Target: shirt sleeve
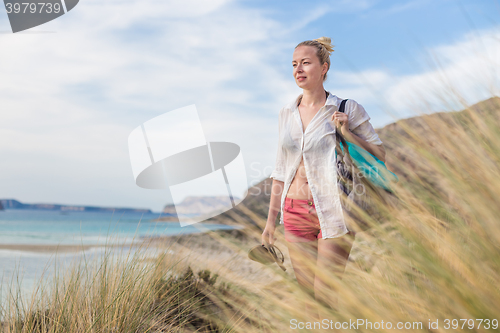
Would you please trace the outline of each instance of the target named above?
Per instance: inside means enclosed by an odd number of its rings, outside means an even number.
[[[372,125],[369,121],[370,120],[366,120],[354,129],[353,128],[352,132],[364,140],[370,143],[377,145],[382,145],[383,143],[380,139],[378,135],[375,131]]]
[[[286,157],[285,155],[286,153],[283,148],[281,132],[282,132],[282,109],[279,114],[279,140],[278,145],[277,156],[274,170],[273,171],[270,176],[270,177],[279,181],[285,182],[286,165]]]
[[[371,119],[370,117],[362,105],[351,99],[348,99],[345,106],[345,112],[348,116],[349,128],[352,131],[367,120]]]

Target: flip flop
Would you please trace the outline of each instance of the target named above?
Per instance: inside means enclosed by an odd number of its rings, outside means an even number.
[[[265,245],[258,245],[253,247],[248,253],[248,257],[252,260],[258,262],[262,264],[267,265],[274,263],[277,263],[280,268],[284,271],[286,271],[286,269],[283,265],[284,260],[284,256],[280,249],[274,245],[269,244],[267,248]]]

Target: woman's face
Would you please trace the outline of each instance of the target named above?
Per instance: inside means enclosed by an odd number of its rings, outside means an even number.
[[[298,86],[303,89],[312,90],[317,86],[323,84],[323,76],[327,71],[327,63],[321,65],[316,53],[316,48],[312,46],[299,46],[294,50],[292,63],[293,67],[293,75]]]

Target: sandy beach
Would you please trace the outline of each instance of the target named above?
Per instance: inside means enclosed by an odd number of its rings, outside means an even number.
[[[145,238],[140,242],[133,245],[133,247],[146,247],[171,254],[174,259],[180,261],[182,267],[190,266],[195,272],[206,268],[215,274],[223,275],[235,281],[244,281],[252,283],[267,285],[279,278],[269,267],[250,260],[247,255],[247,251],[258,243],[239,237],[237,232],[232,230],[227,231],[220,230],[204,233],[175,236],[160,236]],[[36,253],[76,253],[93,248],[104,248],[104,244],[82,245],[44,245],[0,244],[0,250],[11,250]],[[277,244],[285,256],[286,273],[290,274],[293,270],[290,264],[286,244]],[[107,247],[117,247],[123,245],[107,245]],[[278,269],[278,265],[272,264]]]
[[[246,282],[251,284],[258,289],[264,286],[271,287],[274,282],[277,282],[282,278],[273,272],[273,267],[277,271],[281,271],[277,264],[266,266],[248,259],[248,250],[254,246],[261,243],[244,238],[237,237],[237,233],[233,231],[219,231],[206,233],[168,237],[158,237],[145,240],[145,243],[152,247],[168,249],[174,253],[176,258],[186,258],[183,261],[184,265],[189,264],[194,271],[205,269],[225,277],[233,281]],[[286,270],[285,274],[293,274],[293,269],[290,262],[286,244],[276,244],[281,250],[285,258],[284,266]]]
[[[101,247],[104,246],[100,244],[90,245],[43,245],[21,244],[0,244],[0,250],[10,250],[27,252],[46,253],[70,253],[79,252],[83,250],[86,250],[97,247]]]

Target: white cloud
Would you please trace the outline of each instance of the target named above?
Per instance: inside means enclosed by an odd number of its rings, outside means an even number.
[[[0,139],[1,197],[14,197],[27,202],[51,202],[79,204],[150,207],[158,211],[170,199],[156,191],[140,189],[134,183],[128,155],[127,138],[130,131],[143,122],[165,112],[194,103],[197,107],[208,141],[232,141],[240,145],[252,181],[268,176],[274,163],[277,144],[277,113],[282,106],[300,93],[294,82],[290,71],[283,75],[283,59],[291,59],[292,37],[284,33],[288,27],[263,15],[259,10],[250,9],[229,1],[136,1],[112,0],[103,2],[86,0],[66,15],[45,25],[39,29],[57,31],[51,34],[0,34],[0,45],[4,51],[0,53],[0,102],[1,122]],[[396,109],[408,114],[411,108],[408,101],[431,96],[440,89],[440,71],[432,70],[420,74],[396,77],[382,69],[371,69],[359,73],[332,71],[333,83],[327,82],[326,87],[335,86],[331,91],[344,98],[354,98],[367,104],[377,105],[386,99]],[[484,48],[478,53],[466,51],[475,48],[473,35],[466,36],[462,42],[436,48],[433,52],[447,59],[442,70],[473,101],[472,96],[485,81],[482,77],[498,78],[498,32],[482,32]],[[369,1],[345,2],[341,4],[360,11],[372,5]],[[268,174],[257,176],[249,167],[256,163]],[[374,88],[382,94],[382,99],[374,93]],[[319,14],[311,13],[310,19],[314,20]],[[385,119],[371,113],[372,119]],[[487,66],[485,57],[494,63]]]
[[[462,40],[450,45],[444,45],[433,48],[428,51],[428,55],[434,60],[435,66],[424,73],[399,77],[395,84],[387,87],[387,99],[398,109],[408,111],[412,108],[407,101],[417,101],[416,106],[421,108],[425,105],[424,101],[429,102],[430,110],[448,109],[452,108],[458,110],[464,106],[460,104],[461,99],[471,104],[490,97],[495,94],[499,94],[499,86],[500,45],[499,41],[500,31],[497,27],[489,30],[485,30],[467,34]]]
[[[136,188],[133,182],[127,147],[127,136],[132,129],[154,116],[193,103],[197,105],[208,140],[230,141],[241,144],[246,162],[259,157],[254,140],[254,131],[249,125],[256,126],[260,139],[275,134],[265,129],[275,127],[269,120],[268,110],[279,111],[280,97],[290,90],[291,85],[278,71],[274,65],[282,58],[283,44],[273,42],[272,34],[281,29],[278,23],[262,16],[258,11],[240,7],[227,1],[193,1],[188,2],[138,1],[84,1],[68,14],[45,25],[43,30],[56,30],[54,34],[0,34],[2,49],[10,51],[0,53],[0,95],[3,129],[0,133],[0,152],[3,156],[1,164],[3,171],[1,197],[9,197],[20,192],[25,193],[17,199],[25,201],[55,200],[62,203],[149,206],[158,211],[170,198],[154,197],[159,193]],[[28,172],[34,181],[21,191],[15,190]],[[62,185],[73,190],[71,195],[61,195]],[[58,183],[48,187],[44,180],[48,178]],[[104,183],[107,191],[97,191]]]
[[[335,92],[342,98],[354,98],[369,106],[368,110],[378,110],[374,112],[369,111],[374,127],[381,127],[397,119],[413,116],[420,113],[463,109],[462,101],[473,104],[492,96],[500,94],[499,70],[500,62],[500,29],[496,27],[491,29],[479,31],[465,35],[462,39],[451,44],[436,46],[424,51],[418,60],[422,65],[423,71],[415,74],[401,75],[395,75],[385,68],[371,69],[355,72],[333,71]]]

